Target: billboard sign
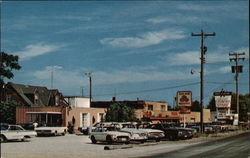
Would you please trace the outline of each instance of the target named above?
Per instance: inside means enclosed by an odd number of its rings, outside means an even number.
[[[214,94],[215,96],[215,100],[216,108],[230,108],[231,106],[231,93],[229,92],[215,92]]]
[[[177,106],[182,107],[191,107],[192,105],[192,92],[190,91],[178,91],[177,94]]]

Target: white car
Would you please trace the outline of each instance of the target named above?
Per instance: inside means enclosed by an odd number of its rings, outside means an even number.
[[[43,135],[52,135],[57,136],[55,135],[60,135],[64,136],[65,135],[67,131],[67,127],[53,127],[46,126],[42,127],[39,127],[35,128],[35,132],[36,131],[38,136]]]
[[[1,123],[0,141],[3,142],[11,140],[19,140],[23,141],[29,138],[34,137],[38,134],[34,131],[29,131],[24,129],[19,125],[8,125],[6,124],[2,125]]]
[[[141,130],[139,130],[135,128],[124,128],[120,129],[121,132],[125,132],[130,134],[130,140],[133,141],[141,141],[139,142],[143,143],[148,140],[148,138],[147,133]]]
[[[136,128],[136,126],[130,123],[125,123],[121,122],[123,123],[113,123],[112,126],[114,126],[118,128],[120,128],[121,133],[122,132],[125,132],[130,134],[130,140],[133,141],[141,141],[139,142],[143,143],[148,140],[147,132],[144,131]]]
[[[149,140],[155,140],[157,142],[165,138],[165,135],[163,131],[159,130],[152,129],[146,128],[138,128],[141,130],[147,133],[147,136]]]
[[[129,143],[130,141],[130,134],[123,132],[119,132],[115,127],[112,126],[108,127],[98,127],[93,130],[90,134],[89,137],[94,145],[96,143],[99,141],[102,142],[108,142],[106,143],[111,144],[115,142],[118,143]]]

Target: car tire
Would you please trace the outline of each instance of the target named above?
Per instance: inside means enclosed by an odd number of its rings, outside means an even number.
[[[26,140],[26,138],[24,137],[20,140],[23,142],[27,141]]]
[[[157,142],[161,142],[159,141],[162,139],[158,138],[154,140]]]
[[[174,141],[175,140],[174,136],[170,135],[169,138],[169,140]]]
[[[108,144],[112,144],[113,142],[112,138],[109,134],[106,138],[106,140]]]
[[[91,136],[91,141],[93,144],[97,144],[95,143],[97,142],[94,136]]]
[[[1,135],[0,138],[0,142],[6,142],[7,140],[5,136],[3,135]]]

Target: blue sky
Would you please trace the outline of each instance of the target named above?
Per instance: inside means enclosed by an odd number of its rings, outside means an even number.
[[[216,33],[216,37],[206,37],[205,44],[208,48],[206,55],[204,86],[205,104],[211,98],[214,91],[224,90],[235,91],[233,77],[230,66],[235,63],[229,63],[229,52],[246,52],[246,60],[240,63],[244,65],[244,73],[240,74],[240,93],[248,93],[249,87],[249,14],[248,1],[228,1],[223,1],[102,1],[46,1],[34,2],[30,1],[24,2],[1,2],[1,51],[20,56],[21,71],[15,71],[15,78],[9,81],[17,83],[51,87],[51,72],[53,66],[53,88],[59,89],[64,95],[81,95],[81,86],[85,96],[88,96],[89,82],[85,72],[92,72],[93,94],[93,100],[110,100],[115,95],[118,100],[131,100],[140,99],[156,101],[167,101],[171,106],[177,91],[188,90],[193,91],[193,100],[199,100],[200,92],[199,88],[200,56],[200,37],[192,37],[191,33],[200,33],[202,28],[205,33]],[[189,74],[191,70],[195,71],[194,75]]]

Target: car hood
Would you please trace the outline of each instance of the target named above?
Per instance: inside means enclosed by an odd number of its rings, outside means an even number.
[[[139,129],[146,132],[162,133],[165,133],[163,131],[154,129],[149,129],[145,128],[143,129]]]
[[[123,136],[130,136],[128,133],[115,131],[106,131],[108,132],[103,132],[110,135]]]
[[[133,128],[124,128],[120,130],[123,131],[133,133],[140,133],[138,134],[143,133],[147,133],[144,131],[139,129]]]

